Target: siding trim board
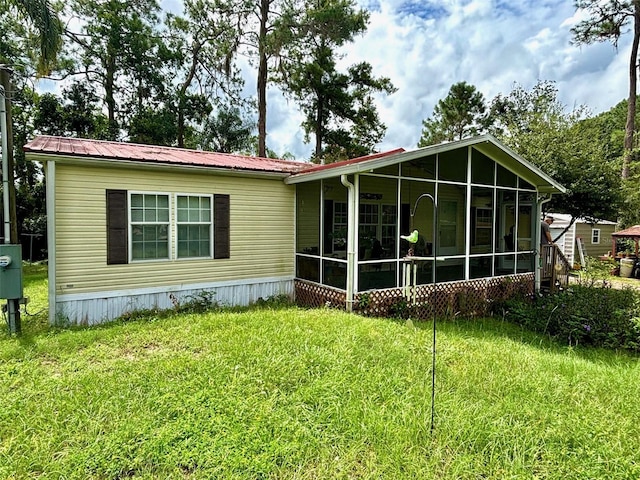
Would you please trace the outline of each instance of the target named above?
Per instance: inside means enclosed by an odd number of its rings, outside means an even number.
[[[101,298],[111,298],[132,296],[139,295],[154,295],[160,293],[164,294],[169,292],[180,291],[186,289],[199,291],[232,286],[243,286],[264,283],[273,283],[293,281],[294,277],[292,274],[287,276],[223,281],[201,283],[169,285],[154,287],[146,287],[133,289],[75,293],[63,293],[57,295],[58,299],[64,301],[78,301],[94,299],[98,296]]]
[[[294,296],[294,277],[270,278],[263,278],[246,281],[218,282],[207,284],[184,285],[169,287],[147,288],[123,291],[99,292],[92,294],[72,294],[58,295],[55,308],[55,320],[71,325],[96,325],[136,311],[151,309],[164,310],[174,308],[176,303],[187,302],[191,297],[199,295],[204,291],[212,291],[214,295],[212,300],[222,305],[246,306],[260,299],[280,295]]]

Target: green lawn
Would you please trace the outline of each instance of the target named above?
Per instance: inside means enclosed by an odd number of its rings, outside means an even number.
[[[435,430],[430,434],[431,364],[431,323],[413,325],[384,319],[370,319],[331,310],[285,308],[174,316],[86,329],[48,330],[38,321],[26,321],[22,338],[0,337],[0,478],[111,479],[133,478],[308,479],[360,478],[455,479],[553,478],[558,479],[640,479],[638,448],[640,444],[640,367],[635,356],[593,349],[565,348],[496,319],[439,322]],[[42,288],[42,279],[26,288]]]

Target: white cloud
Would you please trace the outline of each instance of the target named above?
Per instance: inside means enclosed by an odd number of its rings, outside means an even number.
[[[508,94],[516,83],[530,89],[538,80],[556,81],[561,101],[570,108],[585,104],[594,114],[607,110],[627,96],[628,84],[627,76],[630,36],[623,37],[617,50],[607,43],[579,47],[571,44],[571,27],[586,17],[584,12],[576,11],[572,2],[560,0],[381,0],[357,0],[362,7],[370,10],[370,23],[366,33],[345,49],[345,56],[341,63],[344,68],[357,61],[366,61],[372,64],[375,76],[388,76],[399,90],[395,94],[377,98],[377,104],[381,118],[388,128],[386,137],[379,146],[380,151],[399,147],[414,148],[420,136],[422,120],[430,116],[437,101],[444,98],[453,82],[465,81],[477,87],[489,102],[498,93]],[[279,154],[289,152],[301,159],[310,157],[313,145],[303,143],[302,116],[294,102],[287,101],[278,89],[271,87],[268,93],[268,110],[267,114],[268,146]],[[255,72],[245,66],[247,95],[255,95]],[[163,8],[179,13],[181,9],[181,0],[162,0]]]

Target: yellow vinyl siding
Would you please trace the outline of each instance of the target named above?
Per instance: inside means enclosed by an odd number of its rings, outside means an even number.
[[[286,186],[282,180],[224,176],[204,173],[182,173],[178,170],[174,171],[139,170],[128,168],[85,167],[57,163],[56,169],[56,290],[61,293],[79,293],[106,290],[123,290],[136,288],[287,276],[293,276],[294,227],[293,212],[295,191],[293,186]],[[198,259],[140,262],[123,265],[106,265],[106,204],[105,193],[106,189],[168,193],[173,206],[175,193],[210,194],[230,194],[230,236],[231,254],[229,259]],[[177,245],[171,244],[174,252]]]

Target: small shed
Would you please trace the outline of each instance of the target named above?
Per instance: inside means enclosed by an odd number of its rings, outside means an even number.
[[[611,244],[608,240],[615,231],[617,227],[617,222],[605,220],[600,220],[594,221],[583,218],[579,218],[570,226],[572,216],[568,214],[556,213],[552,213],[554,221],[550,227],[550,231],[554,241],[571,264],[581,261],[578,245],[582,246],[584,255],[591,257],[597,257],[605,255],[611,250]]]

